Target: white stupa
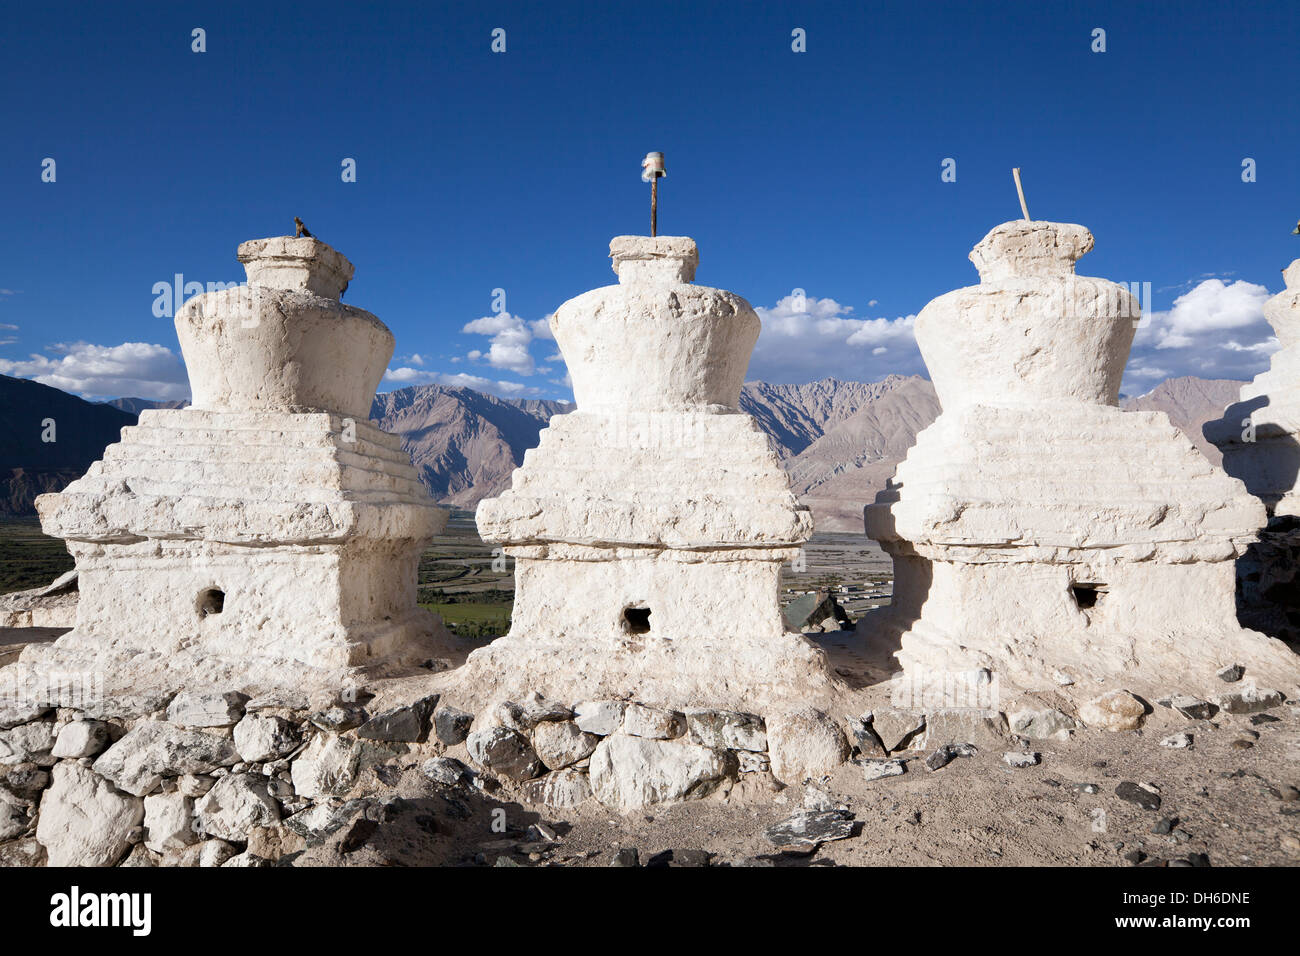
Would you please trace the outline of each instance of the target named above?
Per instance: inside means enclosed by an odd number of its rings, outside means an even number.
[[[105,691],[159,684],[232,687],[336,687],[348,673],[392,673],[429,657],[443,625],[416,604],[416,571],[421,550],[446,521],[421,484],[398,439],[367,421],[374,392],[393,352],[394,336],[374,315],[338,301],[354,267],[331,247],[313,238],[279,237],[245,242],[238,251],[249,285],[201,295],[187,302],[174,320],[193,390],[191,408],[146,410],[84,475],[59,494],[42,495],[36,502],[45,533],[65,539],[76,562],[80,593],[75,629],[50,646],[28,648],[21,665],[41,671],[94,669],[107,675]]]
[[[500,544],[515,562],[516,594],[510,634],[469,656],[466,680],[514,694],[535,690],[567,699],[609,693],[669,704],[753,708],[776,699],[795,699],[830,686],[822,652],[785,628],[778,600],[778,571],[811,535],[812,516],[796,499],[763,431],[738,408],[741,386],[761,324],[748,302],[732,293],[691,284],[699,257],[691,238],[622,236],[611,241],[610,254],[620,283],[585,293],[559,307],[550,324],[571,376],[578,410],[553,418],[501,497],[480,502],[476,519],[483,539]]]
[[[1234,563],[1263,523],[1263,507],[1240,482],[1213,466],[1161,412],[1122,412],[1117,404],[1120,381],[1138,319],[1137,304],[1123,286],[1074,275],[1075,261],[1093,247],[1092,234],[1080,225],[1018,220],[995,227],[970,253],[982,281],[936,298],[917,316],[916,337],[944,410],[920,435],[892,482],[866,510],[866,530],[895,560],[895,605],[858,626],[894,642],[906,675],[920,685],[948,674],[987,670],[999,679],[1003,692],[1053,690],[1083,698],[1122,687],[1138,693],[1222,691],[1215,671],[1236,662],[1263,685],[1291,688],[1297,684],[1296,659],[1284,645],[1238,625],[1234,597]]]
[[[1238,402],[1228,407],[1221,419],[1206,423],[1202,432],[1222,450],[1224,470],[1243,481],[1249,491],[1264,503],[1269,523],[1237,565],[1242,620],[1267,633],[1293,641],[1300,641],[1300,483],[1297,479],[1300,474],[1300,258],[1283,271],[1286,288],[1266,302],[1262,308],[1282,347],[1272,355],[1269,369],[1241,388]]]

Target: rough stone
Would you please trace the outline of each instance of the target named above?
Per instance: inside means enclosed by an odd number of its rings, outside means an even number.
[[[9,699],[0,695],[0,730],[7,730],[11,728],[38,720],[49,712],[51,708],[48,704],[18,699]]]
[[[516,782],[521,782],[537,776],[543,769],[542,764],[527,738],[511,728],[498,726],[472,731],[467,738],[466,744],[469,755],[478,765],[490,772]]]
[[[232,773],[220,779],[208,793],[194,807],[200,833],[235,842],[245,842],[249,829],[277,824],[280,819],[279,806],[269,792],[267,779],[259,775]]]
[[[195,825],[195,807],[193,799],[178,792],[166,794],[153,794],[144,798],[144,817],[145,837],[144,844],[150,850],[159,853],[188,846],[197,842],[202,838]]]
[[[526,802],[562,809],[572,808],[580,805],[593,795],[588,774],[570,769],[562,769],[528,782],[523,786],[523,795]]]
[[[107,724],[101,721],[82,719],[66,723],[59,729],[57,739],[51,754],[56,758],[71,759],[97,756],[109,745],[109,729]]]
[[[287,829],[306,840],[309,845],[317,844],[337,832],[371,805],[371,800],[357,799],[344,801],[339,799],[328,799],[285,819],[284,824]]]
[[[562,703],[546,699],[540,693],[532,692],[523,699],[522,703],[511,700],[502,701],[492,711],[493,722],[527,735],[540,723],[548,721],[572,720],[573,712]]]
[[[187,774],[205,774],[237,763],[238,756],[232,741],[203,731],[185,730],[157,721],[147,720],[138,724],[95,760],[94,770],[125,792],[141,797],[156,790],[163,777]]]
[[[449,706],[444,706],[436,710],[433,716],[433,723],[438,740],[448,746],[453,746],[464,742],[470,731],[474,720],[473,715]]]
[[[48,786],[51,778],[49,772],[34,763],[24,763],[10,766],[0,774],[0,790],[6,790],[22,798],[32,798]]]
[[[686,717],[690,742],[713,749],[724,749],[762,752],[767,750],[766,726],[762,718],[753,714],[712,710],[687,711]]]
[[[902,760],[894,759],[880,759],[858,758],[853,762],[864,769],[863,778],[868,781],[905,774],[905,765]]]
[[[600,739],[597,735],[582,732],[574,721],[549,721],[538,724],[533,732],[532,741],[533,747],[541,762],[550,770],[558,770],[569,766],[591,755]]]
[[[296,725],[281,717],[248,714],[234,727],[233,738],[236,749],[241,760],[250,763],[272,761],[286,756],[294,751],[301,743],[301,735]]]
[[[356,730],[357,736],[366,739],[393,742],[422,743],[427,740],[430,726],[430,718],[440,696],[433,694],[407,705],[390,709],[373,717]]]
[[[239,851],[229,843],[220,839],[211,839],[199,844],[197,865],[204,868],[214,868],[223,866],[229,860],[236,856]]]
[[[1003,761],[1012,768],[1023,768],[1038,765],[1040,762],[1040,754],[1036,752],[1008,752],[1004,754]]]
[[[816,847],[824,843],[853,837],[855,826],[852,814],[838,810],[801,809],[788,818],[768,828],[764,836],[777,847]]]
[[[0,844],[0,868],[17,867],[34,867],[45,866],[47,859],[46,851],[35,838],[29,838]]]
[[[675,739],[685,733],[686,723],[684,715],[679,712],[650,707],[634,702],[628,704],[625,710],[622,728],[623,733],[628,735],[654,739]]]
[[[850,717],[846,719],[848,727],[859,754],[869,757],[886,757],[888,752],[873,726],[874,715],[869,712],[861,717]]]
[[[311,715],[308,720],[318,728],[329,732],[340,733],[358,727],[367,720],[367,714],[365,709],[361,704],[337,704]]]
[[[832,773],[849,758],[850,749],[844,734],[836,723],[824,713],[813,708],[804,708],[799,710],[778,713],[767,720],[768,747],[773,775],[781,782],[791,785],[819,779]]]
[[[726,754],[682,741],[670,741],[616,734],[602,739],[591,758],[590,773],[591,789],[599,802],[612,809],[628,811],[654,804],[704,797],[716,790],[736,769]]]
[[[1240,692],[1218,695],[1212,700],[1223,711],[1230,714],[1249,714],[1267,710],[1280,706],[1285,698],[1278,691],[1250,687]]]
[[[294,789],[299,796],[314,800],[324,797],[347,794],[357,782],[361,752],[361,745],[356,741],[329,734],[322,734],[315,737],[304,751],[293,761],[290,772]]]
[[[770,760],[768,754],[742,750],[735,752],[740,773],[760,773],[770,771]]]
[[[1217,705],[1190,695],[1176,695],[1158,702],[1176,711],[1191,720],[1208,720],[1215,716],[1219,709]]]
[[[1179,732],[1164,738],[1159,742],[1161,746],[1174,749],[1189,749],[1193,747],[1194,743],[1194,738],[1192,734],[1185,732]]]
[[[1143,784],[1130,781],[1123,781],[1116,788],[1115,792],[1121,799],[1134,804],[1145,810],[1158,810],[1161,804],[1161,798],[1155,788],[1148,784]]]
[[[242,718],[249,696],[241,692],[205,693],[182,691],[170,702],[167,711],[167,721],[187,728],[232,727]]]
[[[1126,690],[1114,690],[1085,702],[1079,707],[1079,716],[1088,727],[1115,732],[1133,730],[1139,727],[1146,709],[1142,702]]]
[[[80,866],[101,867],[112,866],[120,860],[130,847],[132,833],[141,823],[144,815],[143,800],[121,792],[102,776],[74,762],[59,762],[53,769],[51,786],[42,797],[36,833],[37,839],[46,850],[50,866]]]
[[[930,749],[949,744],[970,742],[992,746],[1004,745],[1008,728],[1006,717],[998,711],[962,708],[946,708],[928,711],[925,716],[923,743],[918,743],[918,749]]]
[[[905,750],[920,749],[924,742],[923,732],[926,726],[926,720],[924,714],[893,708],[879,708],[872,712],[871,728],[878,737],[887,753],[893,753]]]
[[[580,730],[600,736],[607,736],[617,732],[622,726],[626,702],[619,700],[594,700],[581,702],[574,707],[575,720]]]
[[[53,721],[41,720],[16,726],[8,730],[0,731],[0,766],[11,766],[24,763],[36,763],[42,765],[51,765],[54,761],[51,753],[56,741],[56,728]]]
[[[1032,740],[1050,740],[1061,741],[1068,740],[1071,732],[1076,726],[1074,720],[1058,710],[1048,707],[1026,707],[1010,714],[1008,719],[1011,731]]]
[[[1240,665],[1234,664],[1225,667],[1216,672],[1216,676],[1222,681],[1228,683],[1234,683],[1241,680],[1246,670]]]
[[[448,757],[435,757],[425,761],[421,766],[421,773],[427,778],[436,783],[446,786],[455,786],[465,781],[470,773],[469,769],[457,759]]]

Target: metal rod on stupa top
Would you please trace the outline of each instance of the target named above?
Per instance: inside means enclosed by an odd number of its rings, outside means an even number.
[[[648,152],[642,163],[642,180],[651,183],[651,228],[650,235],[653,237],[657,235],[657,179],[666,175],[663,152]]]
[[[1020,168],[1013,168],[1013,176],[1023,216],[1026,221],[1030,220],[1020,176]]]

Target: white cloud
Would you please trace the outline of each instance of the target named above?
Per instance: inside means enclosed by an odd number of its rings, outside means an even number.
[[[76,342],[51,345],[46,351],[55,353],[55,357],[37,354],[15,361],[0,359],[0,373],[29,379],[89,398],[140,397],[162,400],[189,398],[188,380],[180,357],[162,345],[134,342],[111,346]]]
[[[1152,314],[1151,328],[1156,337],[1155,346],[1160,349],[1183,348],[1199,344],[1215,345],[1223,338],[1219,333],[1257,326],[1264,322],[1262,305],[1271,295],[1265,286],[1240,280],[1225,284],[1220,278],[1211,278],[1201,282],[1189,291],[1177,297],[1170,312]]]
[[[476,350],[469,353],[471,360],[483,359],[490,366],[507,370],[526,376],[534,374],[535,364],[528,348],[534,336],[533,323],[527,323],[519,317],[504,312],[473,320],[462,327],[462,333],[485,335],[491,338],[490,348],[486,353]]]
[[[1153,379],[1193,375],[1206,378],[1248,380],[1268,367],[1269,357],[1280,345],[1263,315],[1262,305],[1271,295],[1265,286],[1243,280],[1226,281],[1217,275],[1171,287],[1184,290],[1174,299],[1171,309],[1144,313],[1136,334],[1122,389],[1127,395],[1147,391]]]
[[[790,296],[783,297],[771,308],[755,308],[764,325],[749,368],[748,378],[784,382],[805,382],[829,376],[849,380],[872,381],[895,372],[901,374],[923,373],[924,369],[914,339],[915,315],[893,318],[856,318],[852,308],[829,298]],[[889,360],[879,358],[890,352]]]

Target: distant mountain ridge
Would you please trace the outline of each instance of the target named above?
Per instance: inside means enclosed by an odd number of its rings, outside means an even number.
[[[554,401],[526,399],[504,399],[460,386],[418,385],[376,395],[370,417],[384,429],[400,436],[423,482],[438,502],[472,509],[482,498],[491,497],[508,487],[511,472],[522,462],[524,452],[537,444],[540,431],[553,416],[573,409],[573,405]]]
[[[892,375],[876,383],[847,382],[829,378],[805,384],[745,383],[739,404],[769,436],[798,496],[813,509],[819,530],[860,531],[862,506],[873,500],[921,431],[937,417],[940,407],[931,382],[918,376]],[[463,387],[422,384],[376,395],[370,415],[380,427],[400,436],[423,482],[440,504],[469,508],[507,488],[513,471],[553,416],[574,410],[573,404],[558,401],[502,398]],[[161,402],[129,397],[98,405],[29,380],[0,378],[0,514],[30,514],[35,495],[60,488],[78,477],[145,408],[184,406],[185,402]],[[1236,400],[1241,381],[1170,378],[1145,395],[1122,399],[1124,409],[1164,411],[1212,461],[1219,461],[1219,453],[1202,438],[1199,427]],[[56,420],[58,442],[40,442],[40,422],[47,417]]]
[[[0,375],[0,515],[34,514],[33,501],[41,493],[59,490],[84,473],[89,464],[100,457],[105,446],[119,439],[121,428],[134,423],[136,416],[104,404],[92,403],[57,389],[31,380]]]

